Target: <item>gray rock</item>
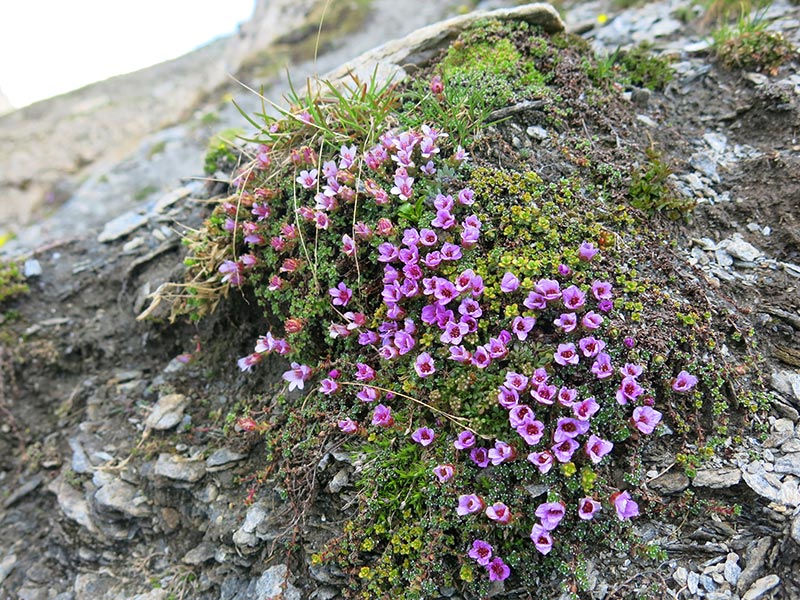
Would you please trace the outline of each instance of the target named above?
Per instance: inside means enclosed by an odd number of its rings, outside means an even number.
[[[742,473],[742,477],[751,489],[761,496],[778,503],[780,495],[780,491],[782,484],[781,480],[773,474],[766,471],[764,465],[761,461],[755,461],[748,465],[747,469]]]
[[[134,600],[166,600],[170,597],[170,593],[168,590],[161,588],[157,588],[142,594],[138,594],[131,599]]]
[[[202,542],[195,548],[187,552],[181,560],[184,564],[193,565],[200,565],[215,558],[216,550],[216,545],[210,542]]]
[[[0,563],[0,585],[4,581],[13,570],[17,562],[17,558],[15,554],[8,554]]]
[[[49,484],[47,489],[56,495],[59,507],[65,516],[82,526],[92,533],[98,533],[98,530],[91,517],[89,505],[83,494],[67,483],[64,479],[63,474],[61,474]]]
[[[753,262],[764,256],[764,253],[759,250],[751,244],[742,239],[740,235],[736,234],[731,240],[725,248],[728,254],[739,260],[747,262]]]
[[[714,251],[716,261],[720,266],[725,267],[729,267],[733,265],[733,259],[731,255],[727,253],[724,249],[719,248]]]
[[[699,574],[693,571],[689,571],[687,578],[687,588],[692,595],[697,595],[698,593],[700,578]]]
[[[688,487],[690,482],[689,478],[682,472],[676,471],[674,472],[668,472],[649,482],[648,486],[664,495],[668,495],[680,493]]]
[[[25,482],[21,482],[21,485],[8,495],[2,502],[2,506],[7,509],[38,488],[44,480],[44,475],[41,473],[37,473]]]
[[[719,468],[717,469],[709,469],[699,470],[691,483],[696,487],[706,487],[714,489],[723,489],[736,485],[741,481],[742,475],[741,471],[737,468]]]
[[[97,505],[104,508],[115,510],[135,518],[145,517],[150,514],[150,509],[148,505],[148,500],[138,488],[115,477],[109,482],[104,485],[95,493],[94,498]]]
[[[79,573],[76,577],[74,582],[73,589],[75,596],[75,600],[102,600],[114,598],[113,589],[120,583],[116,578],[109,575],[90,573]]]
[[[746,564],[740,576],[737,586],[737,590],[740,594],[749,589],[760,573],[763,572],[765,559],[772,546],[773,540],[768,536],[758,540],[749,550],[747,554]]]
[[[739,556],[735,553],[729,553],[726,558],[723,572],[725,580],[735,588],[739,580],[742,570],[738,564]]]
[[[795,515],[792,521],[791,532],[791,536],[797,544],[800,544],[800,512]]]
[[[688,578],[688,572],[686,568],[682,566],[678,566],[672,574],[672,578],[681,586],[685,586],[687,582]]]
[[[148,222],[148,216],[131,211],[123,214],[106,223],[103,229],[97,239],[99,243],[104,243],[113,241],[131,233]]]
[[[713,151],[720,155],[724,153],[727,145],[727,138],[724,134],[710,132],[703,135],[704,140]]]
[[[777,371],[772,373],[771,378],[771,384],[774,389],[797,403],[800,403],[800,373],[785,371]]]
[[[243,523],[240,527],[233,535],[233,540],[237,548],[248,547],[252,548],[258,545],[259,541],[255,534],[256,530],[267,518],[269,514],[268,508],[263,503],[254,503],[248,510]]]
[[[785,506],[794,507],[800,506],[800,480],[791,475],[785,477],[779,493],[779,502]]]
[[[224,470],[233,467],[235,463],[245,459],[248,455],[235,452],[227,448],[221,448],[213,453],[206,461],[206,469],[210,472],[214,472]]]
[[[145,422],[146,427],[156,430],[167,430],[179,424],[183,417],[185,409],[188,403],[188,399],[183,394],[170,394],[160,398],[153,407]]]
[[[300,600],[301,596],[298,589],[288,582],[288,567],[285,565],[276,565],[265,571],[258,579],[256,585],[256,598],[283,598],[283,600]]]
[[[193,483],[198,481],[204,477],[206,472],[204,463],[198,460],[188,459],[176,455],[165,453],[161,453],[157,460],[153,471],[155,475],[178,481]]]
[[[185,186],[169,192],[160,197],[150,212],[154,213],[161,213],[180,200],[188,196],[192,193],[192,188]]]
[[[780,579],[776,574],[771,574],[757,580],[747,591],[742,598],[742,600],[756,600],[763,597],[768,592],[780,584]]]
[[[540,126],[536,125],[528,126],[526,130],[527,135],[539,141],[544,141],[548,139],[549,135],[546,129]]]
[[[701,151],[690,156],[689,163],[694,169],[709,177],[715,183],[719,182],[719,177],[717,173],[717,168],[718,166],[717,159],[713,153],[708,151]]]
[[[780,446],[794,435],[794,423],[789,418],[782,418],[776,420],[772,427],[772,431],[763,444],[767,448],[772,448]]]
[[[42,275],[42,269],[41,265],[38,260],[34,259],[29,259],[24,262],[23,268],[23,273],[26,278],[38,277]]]
[[[800,453],[792,453],[779,457],[775,463],[775,472],[787,474],[792,474],[800,476]]]
[[[76,473],[83,474],[91,472],[93,468],[78,438],[74,437],[67,440],[72,452],[71,468]]]
[[[344,487],[348,485],[349,481],[349,475],[348,470],[346,467],[339,470],[334,476],[331,480],[328,485],[328,489],[330,492],[335,494],[340,492]]]
[[[715,592],[718,586],[714,581],[713,578],[705,574],[702,574],[699,576],[700,584],[706,592]]]

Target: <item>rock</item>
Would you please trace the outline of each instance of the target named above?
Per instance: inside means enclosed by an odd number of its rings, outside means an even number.
[[[104,485],[95,493],[94,498],[97,505],[104,508],[118,511],[135,518],[145,517],[150,514],[150,509],[148,505],[148,499],[141,492],[138,488],[115,477],[109,482]]]
[[[800,512],[795,515],[793,519],[790,533],[792,538],[796,543],[800,545]]]
[[[73,588],[75,596],[75,600],[100,600],[108,598],[114,598],[113,589],[120,584],[116,578],[109,575],[103,575],[92,573],[80,573],[76,576]]]
[[[699,584],[700,578],[699,574],[693,571],[689,571],[687,578],[687,588],[691,594],[696,595],[698,594]]]
[[[146,215],[131,211],[123,214],[106,223],[102,231],[98,236],[97,241],[101,243],[105,243],[110,242],[127,235],[147,223],[148,219]]]
[[[233,535],[233,540],[238,548],[245,547],[253,547],[257,546],[259,541],[255,533],[258,526],[265,521],[269,514],[268,508],[261,503],[255,503],[247,511],[244,522],[240,527]]]
[[[181,523],[181,516],[179,512],[173,508],[169,507],[163,507],[160,511],[161,517],[167,530],[173,531],[179,527]]]
[[[715,592],[718,586],[714,581],[713,578],[705,574],[701,574],[699,577],[700,582],[700,586],[707,592]]]
[[[772,431],[763,444],[765,448],[774,448],[780,446],[794,435],[794,423],[788,418],[776,419],[772,427]]]
[[[156,430],[167,430],[179,424],[183,417],[185,409],[188,403],[188,399],[183,394],[170,394],[160,398],[153,407],[145,422],[146,427]]]
[[[771,384],[774,389],[800,405],[800,373],[796,373],[788,371],[777,371],[772,373],[771,378]]]
[[[247,454],[241,454],[233,451],[227,448],[221,448],[213,453],[206,461],[206,469],[210,472],[215,472],[234,467],[235,463],[246,458]]]
[[[44,479],[44,475],[42,473],[38,473],[25,482],[12,492],[2,501],[3,508],[9,508],[21,499],[37,489],[42,483]]]
[[[719,248],[714,251],[715,259],[718,264],[723,267],[729,267],[733,265],[733,259],[731,255],[727,253],[724,249]]]
[[[703,135],[703,139],[713,151],[720,155],[724,154],[727,144],[727,138],[724,134],[709,132]]]
[[[83,494],[74,488],[64,480],[63,474],[59,474],[59,476],[50,483],[47,489],[56,495],[59,507],[65,516],[82,526],[92,533],[98,533],[98,530],[90,515],[89,505]]]
[[[741,481],[742,475],[741,471],[737,468],[719,468],[717,469],[706,469],[698,471],[692,482],[695,487],[706,487],[714,489],[723,489],[736,485]]]
[[[768,592],[780,584],[780,579],[776,574],[771,574],[757,580],[747,591],[742,598],[742,600],[756,600],[763,597]]]
[[[737,585],[737,589],[740,594],[749,588],[758,577],[759,574],[763,571],[765,559],[772,546],[772,539],[769,537],[765,537],[758,540],[748,551],[745,568],[742,571]]]
[[[161,588],[157,588],[143,594],[138,594],[131,599],[133,600],[169,600],[170,597],[173,597],[168,590]]]
[[[775,472],[787,474],[792,474],[800,476],[800,453],[792,453],[779,457],[775,463]]]
[[[256,585],[256,598],[281,598],[284,600],[300,600],[301,596],[298,589],[288,582],[288,567],[285,565],[276,565],[265,571],[258,579]]]
[[[735,553],[729,553],[726,558],[723,572],[725,581],[735,588],[743,569],[738,564],[739,556]]]
[[[663,495],[668,495],[680,493],[688,487],[690,483],[689,479],[683,472],[668,472],[649,482],[648,486],[657,491]]]
[[[38,260],[34,259],[29,259],[24,262],[23,269],[23,273],[25,278],[38,277],[42,275],[42,268]]]
[[[348,485],[349,481],[349,474],[347,468],[342,468],[337,472],[331,480],[328,485],[328,489],[330,492],[335,494],[340,492],[344,487]]]
[[[754,246],[742,239],[740,235],[735,234],[731,240],[725,248],[728,254],[729,254],[735,258],[745,262],[753,262],[765,255]]]
[[[165,453],[161,453],[157,460],[153,471],[155,475],[178,481],[182,481],[192,483],[197,482],[205,476],[205,466],[202,461],[190,459],[186,459],[176,455]]]
[[[535,125],[527,127],[526,132],[528,136],[541,142],[546,140],[549,138],[549,134],[547,130],[541,126]]]
[[[677,583],[681,586],[685,586],[687,582],[688,578],[688,572],[686,568],[682,566],[680,566],[673,572],[672,577],[675,581]]]
[[[761,496],[778,503],[780,495],[780,489],[782,484],[779,478],[773,474],[766,471],[764,465],[761,461],[755,461],[749,464],[746,470],[742,472],[742,477],[751,489]]]
[[[692,155],[689,159],[689,164],[696,170],[705,175],[715,183],[719,183],[719,178],[717,171],[718,163],[715,155],[708,151],[702,151]]]
[[[8,554],[0,563],[0,585],[4,581],[13,570],[16,565],[17,559],[16,554]]]
[[[93,467],[90,462],[86,453],[77,437],[73,437],[67,441],[72,451],[71,469],[76,473],[83,474],[93,471]]]
[[[161,213],[178,201],[188,196],[192,193],[192,189],[188,186],[184,186],[170,192],[160,197],[150,212],[155,213]]]
[[[216,551],[216,545],[210,542],[202,542],[198,546],[186,553],[181,560],[185,564],[196,566],[204,563],[210,560],[214,559]]]
[[[790,474],[789,476],[785,477],[779,493],[779,502],[785,506],[792,507],[800,506],[800,480]]]

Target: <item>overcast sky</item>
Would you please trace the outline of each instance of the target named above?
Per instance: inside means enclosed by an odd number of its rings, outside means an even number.
[[[17,109],[34,101],[57,95],[112,76],[137,70],[181,55],[217,37],[234,31],[237,25],[250,17],[254,0],[5,0],[0,0],[0,89]]]

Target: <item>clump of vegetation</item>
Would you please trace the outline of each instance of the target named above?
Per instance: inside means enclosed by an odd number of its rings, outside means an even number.
[[[20,295],[28,293],[29,289],[25,282],[25,278],[19,264],[15,262],[0,261],[0,304]]]
[[[219,171],[230,172],[236,167],[239,154],[235,142],[238,137],[244,133],[243,129],[231,128],[218,133],[212,136],[210,140],[206,151],[204,163],[204,172],[208,175],[212,175]]]
[[[627,50],[619,49],[605,57],[595,61],[587,59],[586,67],[593,79],[598,82],[604,81],[611,82],[624,86],[633,86],[646,88],[652,90],[661,90],[673,79],[674,73],[668,57],[658,55],[654,53],[651,45],[645,41]]]
[[[774,74],[778,68],[796,54],[796,50],[785,38],[782,33],[768,30],[768,23],[760,12],[751,13],[742,6],[740,15],[734,26],[726,23],[713,32],[713,50],[722,65],[729,69],[740,69],[762,71]]]
[[[479,132],[493,110],[534,97],[567,130],[574,118],[553,108],[562,94],[610,98],[605,80],[585,90],[579,62],[559,70],[559,49],[570,41],[566,36],[547,37],[528,25],[484,22],[458,39],[426,82],[399,88],[371,80],[304,96],[292,92],[289,109],[278,120],[264,113],[247,117],[257,132],[236,175],[233,193],[219,202],[202,229],[189,235],[188,280],[176,309],[197,317],[207,312],[231,290],[241,290],[261,306],[268,329],[253,333],[253,350],[237,362],[245,373],[278,356],[290,364],[269,410],[239,419],[238,430],[265,435],[270,456],[280,463],[287,496],[301,509],[313,496],[305,482],[332,437],[359,455],[354,510],[340,535],[314,556],[314,561],[335,563],[346,573],[351,597],[424,598],[451,586],[483,598],[496,580],[539,590],[554,585],[573,592],[586,588],[584,557],[601,547],[658,559],[660,551],[636,539],[630,520],[659,507],[643,485],[642,455],[650,437],[673,428],[687,465],[694,464],[690,441],[712,456],[726,432],[725,362],[714,351],[718,344],[709,315],[692,312],[637,270],[642,245],[657,254],[660,242],[628,204],[638,202],[647,210],[664,209],[666,168],[653,155],[645,172],[625,174],[635,183],[624,202],[604,182],[624,180],[620,163],[602,177],[589,157],[593,139],[559,149],[573,168],[550,178],[530,168],[504,169],[482,159]],[[575,131],[584,136],[586,124],[576,116]]]
[[[654,149],[651,147],[647,149],[647,164],[634,171],[631,181],[630,190],[630,199],[631,205],[645,211],[649,214],[662,213],[672,220],[685,219],[689,217],[696,204],[694,199],[682,196],[671,187],[668,178],[673,172],[669,165],[665,163]]]

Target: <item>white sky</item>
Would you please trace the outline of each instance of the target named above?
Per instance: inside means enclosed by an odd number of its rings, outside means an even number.
[[[237,25],[250,17],[255,0],[0,0],[0,89],[16,108],[116,75],[133,71],[179,56],[217,37],[234,31]]]

